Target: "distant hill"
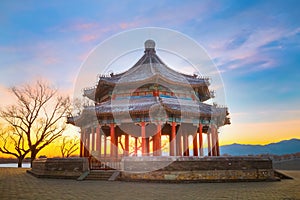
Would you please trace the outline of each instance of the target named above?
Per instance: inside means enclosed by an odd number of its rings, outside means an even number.
[[[221,155],[225,154],[234,155],[232,156],[248,155],[269,154],[281,155],[286,154],[291,154],[295,153],[300,152],[300,139],[290,139],[292,140],[287,140],[281,141],[277,143],[273,143],[266,145],[249,145],[239,144],[225,145],[220,147],[220,151]]]

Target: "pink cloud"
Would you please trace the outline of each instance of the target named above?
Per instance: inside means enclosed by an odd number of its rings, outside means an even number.
[[[59,61],[59,59],[54,57],[47,57],[44,61],[44,62],[46,65],[57,64]]]
[[[49,27],[49,31],[54,31],[65,32],[82,31],[87,31],[95,29],[99,27],[99,24],[94,22],[73,22],[73,23],[62,26],[58,26],[50,28]]]
[[[128,29],[136,27],[138,27],[140,23],[139,21],[134,21],[136,22],[121,22],[121,23],[108,26],[104,27],[97,26],[91,25],[79,25],[79,27],[88,28],[90,27],[91,28],[88,32],[86,31],[89,34],[85,34],[81,36],[79,40],[82,42],[90,42],[95,41],[102,37],[104,33],[105,34],[114,31],[118,31],[121,29]],[[84,30],[83,28],[82,30]]]
[[[284,38],[293,36],[299,32],[300,28],[292,30],[286,30],[279,27],[267,28],[257,30],[252,32],[245,42],[233,49],[228,48],[228,44],[236,39],[236,37],[240,37],[240,35],[231,35],[227,36],[215,37],[213,41],[206,46],[208,46],[208,50],[213,58],[217,60],[216,64],[219,66],[224,66],[229,65],[225,68],[228,70],[234,70],[246,66],[253,65],[253,68],[249,70],[259,70],[264,69],[271,68],[276,66],[276,59],[262,52],[261,47],[270,43]]]
[[[83,35],[80,40],[82,42],[90,42],[95,40],[99,37],[95,34],[89,34],[87,35]]]
[[[127,29],[136,27],[140,24],[137,22],[123,22],[119,24],[119,27],[122,29]]]
[[[80,24],[76,24],[72,27],[76,30],[86,30],[93,29],[98,27],[98,24],[96,23],[78,23]]]

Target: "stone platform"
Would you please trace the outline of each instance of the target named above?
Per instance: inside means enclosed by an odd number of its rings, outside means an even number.
[[[55,178],[72,179],[76,179],[84,172],[89,170],[89,166],[88,159],[86,158],[81,158],[78,157],[74,158],[46,158],[38,159],[34,160],[34,161],[32,165],[32,169],[27,171],[29,173],[37,177],[46,178]]]
[[[115,180],[129,181],[166,182],[226,182],[249,181],[272,181],[276,180],[272,164],[272,160],[264,158],[254,157],[179,157],[173,156],[167,157],[151,156],[145,157],[123,157],[121,163],[121,170]],[[33,162],[32,169],[27,171],[37,177],[52,178],[61,178],[76,179],[90,170],[88,160],[87,158],[50,158],[46,159],[38,159]]]
[[[120,180],[133,181],[147,181],[170,182],[217,182],[250,181],[269,181],[276,180],[274,176],[274,171],[272,165],[272,160],[256,157],[177,157],[125,157],[122,161],[123,169],[120,176]]]

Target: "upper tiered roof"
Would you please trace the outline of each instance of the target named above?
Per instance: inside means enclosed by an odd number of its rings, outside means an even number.
[[[145,45],[145,49],[144,54],[133,67],[122,73],[116,74],[110,74],[110,76],[100,76],[99,78],[98,87],[89,88],[84,90],[84,95],[91,99],[95,101],[97,98],[94,96],[101,96],[117,85],[119,86],[126,85],[138,85],[150,83],[165,84],[176,86],[180,86],[192,88],[201,88],[201,93],[205,100],[209,99],[212,96],[208,88],[209,84],[209,78],[198,77],[197,75],[189,75],[178,72],[170,68],[160,59],[156,53],[155,46],[155,42],[152,40],[147,40],[144,45]]]
[[[100,79],[108,82],[121,84],[123,83],[127,84],[137,82],[143,82],[159,78],[164,80],[175,84],[204,85],[209,85],[208,78],[199,78],[195,75],[189,75],[178,72],[168,67],[157,55],[155,49],[155,42],[152,40],[147,40],[145,43],[145,49],[144,54],[135,65],[123,73],[110,76],[112,77],[101,77]]]

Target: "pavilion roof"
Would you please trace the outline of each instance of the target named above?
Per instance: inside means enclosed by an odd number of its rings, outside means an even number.
[[[144,54],[138,61],[135,65],[123,73],[117,74],[111,74],[111,76],[100,76],[100,80],[111,83],[125,84],[135,82],[141,82],[158,78],[168,81],[175,84],[204,85],[209,85],[209,78],[200,78],[195,75],[189,75],[178,72],[170,68],[160,59],[156,53],[155,48],[155,43],[151,40],[147,40],[145,43],[145,49]]]
[[[130,68],[126,71],[122,73],[116,74],[110,74],[110,76],[104,75],[99,76],[98,88],[94,87],[84,89],[84,95],[93,100],[95,100],[95,95],[97,95],[97,91],[103,90],[103,85],[109,85],[114,86],[118,85],[123,87],[123,85],[138,84],[138,85],[152,83],[162,84],[166,84],[185,86],[194,86],[196,87],[201,86],[208,87],[210,83],[209,82],[209,78],[205,77],[199,77],[196,75],[190,75],[181,73],[174,70],[167,66],[159,57],[156,53],[155,48],[155,43],[151,40],[147,40],[145,43],[145,48],[144,55]]]
[[[197,116],[217,116],[226,115],[227,108],[222,108],[207,104],[202,102],[196,101],[189,99],[180,99],[165,97],[155,97],[151,96],[147,97],[140,97],[128,99],[124,98],[125,99],[110,100],[99,104],[95,107],[97,115],[111,115],[112,113],[117,114],[128,113],[132,114],[136,113],[137,114],[141,113],[142,114],[151,112],[151,109],[159,108],[160,105],[169,112],[174,113],[182,114],[186,113],[187,114],[191,114]]]

